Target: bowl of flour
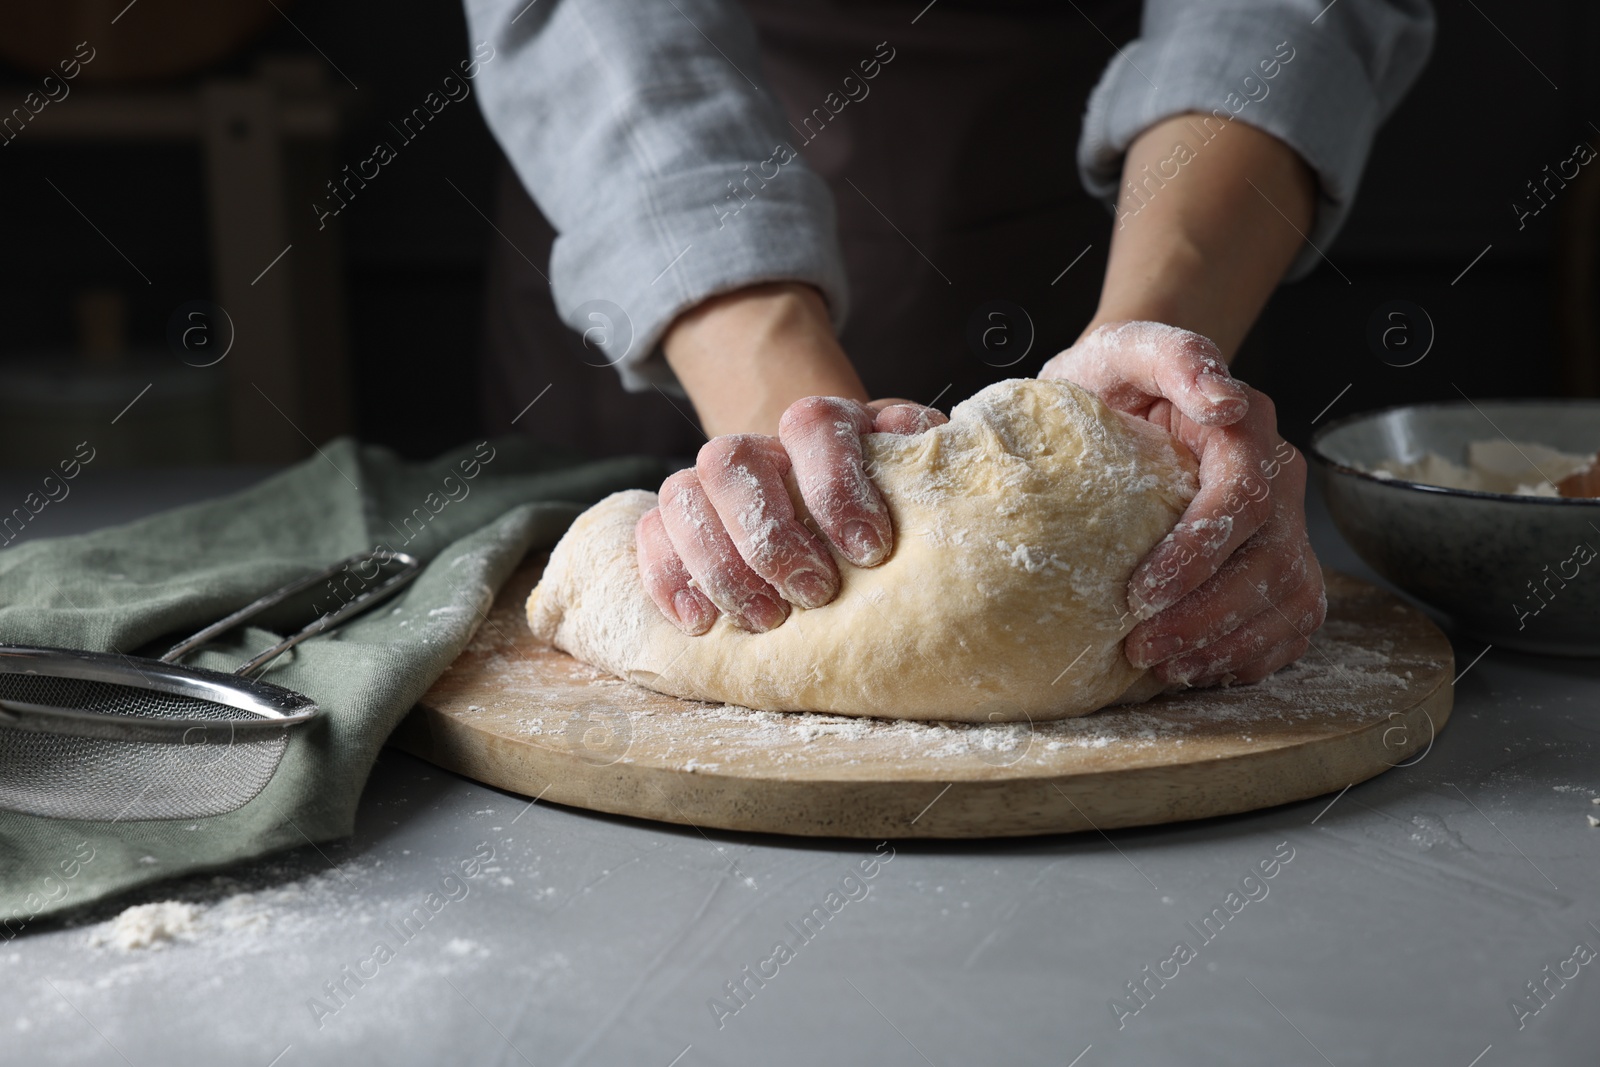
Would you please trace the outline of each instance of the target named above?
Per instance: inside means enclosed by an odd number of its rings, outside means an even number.
[[[1600,496],[1562,496],[1583,483],[1600,447],[1600,400],[1463,400],[1392,408],[1350,416],[1320,429],[1307,452],[1336,526],[1359,555],[1381,575],[1443,616],[1459,631],[1501,647],[1554,655],[1600,657]]]

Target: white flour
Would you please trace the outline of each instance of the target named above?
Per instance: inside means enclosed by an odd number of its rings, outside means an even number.
[[[103,928],[90,935],[90,945],[94,947],[110,947],[124,952],[152,948],[161,948],[178,939],[190,939],[198,932],[201,909],[193,904],[174,901],[164,901],[129,907]]]
[[[226,934],[236,950],[246,950],[251,938],[267,932],[272,925],[278,905],[301,902],[307,895],[300,884],[291,884],[260,894],[245,892],[226,897],[212,904],[165,901],[132,906],[91,931],[88,941],[89,947],[131,952],[148,949],[161,949],[176,943],[196,943]]]

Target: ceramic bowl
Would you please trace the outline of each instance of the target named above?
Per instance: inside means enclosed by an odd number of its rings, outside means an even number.
[[[1600,447],[1600,400],[1503,400],[1447,402],[1397,407],[1343,418],[1317,431],[1309,449],[1311,465],[1336,526],[1361,558],[1389,581],[1442,614],[1460,630],[1497,646],[1561,656],[1600,656],[1600,499],[1545,498],[1451,489],[1374,476],[1365,470],[1384,460],[1413,461],[1430,451],[1464,464],[1468,443],[1504,436],[1518,442],[1536,442],[1571,453],[1590,454]]]

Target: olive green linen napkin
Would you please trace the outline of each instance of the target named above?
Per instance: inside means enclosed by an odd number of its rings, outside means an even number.
[[[282,656],[260,677],[316,699],[326,714],[293,732],[276,775],[259,796],[234,812],[198,820],[98,822],[43,818],[0,809],[0,943],[36,920],[146,884],[350,834],[363,785],[390,731],[464,647],[497,589],[529,550],[551,547],[585,505],[621,488],[657,486],[668,468],[644,457],[583,463],[517,439],[486,441],[428,463],[407,463],[388,450],[340,438],[306,461],[241,492],[83,535],[33,541],[0,551],[0,643],[161,654],[167,641],[197,630],[274,589],[355,553],[381,545],[417,556],[426,564],[419,578],[396,598]],[[188,665],[228,671],[277,640],[265,629],[246,627],[184,660]]]

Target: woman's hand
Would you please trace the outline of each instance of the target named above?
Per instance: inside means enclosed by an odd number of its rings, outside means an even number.
[[[1067,379],[1097,394],[1110,407],[1151,421],[1175,434],[1200,459],[1199,491],[1171,534],[1155,547],[1132,573],[1127,606],[1141,621],[1125,640],[1125,654],[1136,667],[1149,668],[1164,683],[1200,686],[1257,681],[1304,654],[1327,613],[1322,574],[1306,535],[1303,502],[1307,467],[1300,454],[1277,435],[1274,404],[1263,394],[1232,378],[1212,341],[1192,332],[1149,321],[1102,325],[1046,364],[1039,377]]]
[[[840,575],[823,539],[854,566],[871,567],[881,563],[892,551],[893,531],[887,508],[865,470],[860,436],[872,432],[913,434],[948,421],[939,411],[903,400],[861,401],[819,395],[794,402],[781,416],[778,437],[749,433],[715,437],[700,449],[695,467],[674,473],[662,485],[659,505],[641,518],[636,529],[638,563],[645,588],[662,613],[688,635],[704,634],[723,612],[744,630],[763,632],[784,623],[792,604],[813,609],[831,601],[840,588]],[[811,530],[797,518],[785,481],[790,473],[818,529]]]

